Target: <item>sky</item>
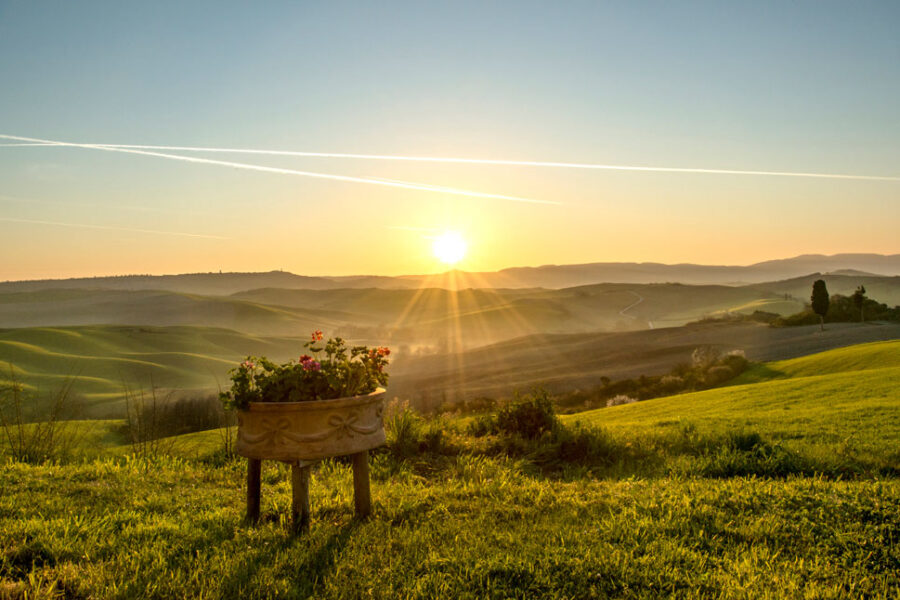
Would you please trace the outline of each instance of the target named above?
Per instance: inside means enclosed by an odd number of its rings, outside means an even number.
[[[795,172],[900,177],[900,3],[894,2],[316,2],[65,2],[0,0],[0,134],[74,143],[247,149],[755,171]],[[311,275],[432,273],[447,269],[432,253],[433,239],[446,231],[458,231],[469,247],[458,268],[480,271],[516,266],[616,261],[744,264],[807,253],[900,252],[900,181],[685,172],[596,170],[543,166],[446,163],[162,150],[148,152],[240,163],[241,167],[82,147],[2,146],[0,155],[0,280],[143,273],[286,270]],[[416,183],[418,188],[383,184],[385,179]],[[434,187],[477,192],[483,196],[449,193]],[[336,175],[343,179],[314,178],[297,172]]]

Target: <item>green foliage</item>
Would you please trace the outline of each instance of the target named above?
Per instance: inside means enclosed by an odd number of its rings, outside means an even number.
[[[355,346],[349,349],[341,337],[331,338],[321,347],[322,333],[318,330],[312,334],[312,339],[304,344],[313,356],[303,354],[296,362],[292,360],[280,365],[274,363],[264,357],[258,358],[250,356],[237,367],[231,370],[232,388],[219,396],[227,409],[246,409],[251,402],[298,402],[331,399],[365,394],[375,391],[379,385],[387,385],[388,374],[383,369],[388,363],[389,349],[385,347],[370,349],[365,346]]]

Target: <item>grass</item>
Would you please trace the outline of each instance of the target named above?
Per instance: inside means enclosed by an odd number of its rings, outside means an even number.
[[[350,475],[347,467],[333,463],[322,464],[313,477],[313,528],[308,538],[290,538],[281,520],[287,512],[290,493],[283,473],[270,468],[265,474],[264,523],[258,529],[242,526],[241,467],[214,468],[176,460],[109,460],[79,466],[7,467],[2,473],[2,534],[4,583],[7,594],[64,592],[69,597],[478,597],[654,597],[659,595],[737,597],[890,597],[900,591],[897,575],[900,482],[827,482],[815,479],[769,481],[752,479],[553,482],[527,476],[509,463],[460,457],[442,475],[440,483],[394,470],[386,458],[373,463],[375,516],[365,523],[351,519]]]
[[[900,438],[900,341],[858,345],[790,360],[757,365],[738,378],[737,385],[581,413],[563,418],[568,422],[580,421],[587,424],[602,425],[616,435],[638,436],[687,426],[703,434],[720,435],[730,431],[762,432],[770,440],[792,450],[825,460],[851,459],[870,468],[896,468],[900,463],[900,449],[884,440]]]
[[[221,457],[218,431],[179,435],[180,448],[136,458],[116,443],[112,421],[94,437],[118,450],[103,457],[58,464],[30,465],[8,462],[0,470],[0,598],[50,597],[93,598],[176,598],[539,597],[894,598],[900,595],[900,458],[894,441],[900,438],[898,342],[860,346],[754,367],[755,382],[568,416],[526,439],[509,433],[469,435],[472,420],[425,420],[403,411],[389,419],[389,447],[371,456],[374,515],[367,521],[353,519],[350,467],[340,461],[324,461],[312,469],[312,529],[307,536],[293,538],[285,527],[291,498],[287,468],[267,462],[263,475],[263,522],[255,528],[243,524],[245,464]]]
[[[793,378],[885,368],[900,367],[900,341],[893,340],[856,345],[788,360],[772,362],[756,366],[740,376],[734,383],[738,384],[765,381],[777,378]]]

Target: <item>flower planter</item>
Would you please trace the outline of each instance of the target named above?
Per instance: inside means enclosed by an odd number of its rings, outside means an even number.
[[[238,411],[238,432],[236,450],[239,455],[249,458],[275,460],[292,463],[299,461],[313,461],[329,457],[354,454],[375,448],[386,443],[382,417],[384,388],[366,395],[326,400],[284,403],[252,402],[248,410]]]
[[[261,460],[275,460],[292,464],[292,511],[294,529],[301,532],[309,528],[309,475],[310,463],[324,458],[347,455],[352,456],[355,508],[357,515],[364,517],[371,513],[368,465],[368,451],[386,443],[382,417],[384,389],[380,388],[367,395],[327,400],[285,403],[250,402],[248,410],[238,410],[238,432],[236,450],[238,454],[248,458],[247,513],[248,520],[255,521],[260,517]]]

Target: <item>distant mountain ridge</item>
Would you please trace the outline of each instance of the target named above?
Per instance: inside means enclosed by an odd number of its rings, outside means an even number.
[[[368,288],[403,289],[426,287],[450,289],[485,288],[541,288],[556,289],[601,283],[667,283],[737,285],[790,279],[817,273],[865,274],[871,276],[900,276],[900,254],[847,254],[825,255],[809,254],[790,258],[766,261],[746,266],[648,263],[593,263],[509,268],[494,272],[476,272],[454,271],[433,275],[381,276],[368,275],[352,276],[303,276],[284,271],[256,273],[200,273],[173,275],[130,275],[107,277],[0,282],[0,292],[20,292],[53,289],[164,290],[190,294],[226,295],[262,288],[329,290],[345,288],[358,289]]]

